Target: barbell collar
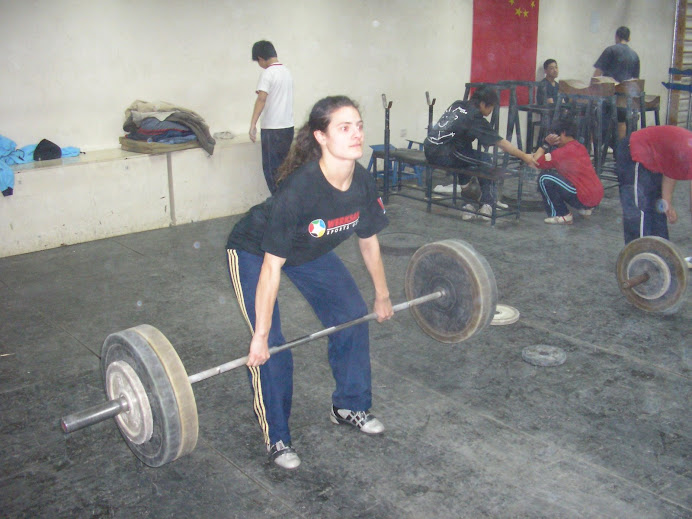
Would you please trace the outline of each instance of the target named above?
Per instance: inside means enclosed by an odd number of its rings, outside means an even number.
[[[65,433],[70,433],[116,416],[122,412],[128,412],[129,406],[126,397],[120,397],[75,413],[66,416],[61,419],[61,427]]]

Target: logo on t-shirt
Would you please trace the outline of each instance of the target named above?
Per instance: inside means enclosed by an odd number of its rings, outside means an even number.
[[[313,237],[320,238],[325,233],[326,227],[325,222],[321,219],[317,219],[312,221],[309,225],[308,231]]]
[[[349,215],[328,220],[326,223],[321,219],[313,220],[310,224],[308,230],[311,235],[316,238],[320,238],[324,235],[330,235],[353,228],[358,224],[359,218],[359,211],[358,211]]]

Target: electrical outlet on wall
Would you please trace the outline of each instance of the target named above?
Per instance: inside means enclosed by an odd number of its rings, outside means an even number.
[[[405,138],[407,135],[407,129],[401,129],[400,132],[400,137]]]

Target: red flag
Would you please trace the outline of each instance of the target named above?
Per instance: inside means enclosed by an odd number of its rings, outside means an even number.
[[[488,82],[493,83],[503,80],[536,81],[536,62],[539,0],[473,0],[473,29],[471,75],[471,82]],[[524,104],[528,102],[526,89],[518,89],[519,103]],[[508,104],[508,91],[503,91],[501,103],[504,106]]]

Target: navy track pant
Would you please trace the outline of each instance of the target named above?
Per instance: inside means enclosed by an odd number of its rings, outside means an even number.
[[[545,211],[550,217],[567,215],[570,211],[568,204],[577,209],[589,209],[585,205],[580,202],[577,196],[577,188],[568,180],[559,174],[554,169],[539,175],[537,182],[539,192],[542,196]]]
[[[330,252],[317,259],[298,266],[284,266],[283,271],[307,300],[324,326],[329,327],[359,318],[367,314],[368,309],[352,276],[334,252]],[[328,343],[328,358],[337,387],[331,396],[333,405],[355,411],[368,411],[372,403],[368,322],[346,328],[329,336]],[[253,406],[268,446],[281,440],[285,443],[292,442],[288,422],[291,410],[293,383],[293,358],[290,349],[274,355],[262,366],[249,368],[249,376],[254,395]],[[242,311],[252,332],[255,324],[255,294],[263,258],[240,250],[228,249],[227,254],[231,280]],[[274,308],[268,342],[270,348],[286,343],[281,328],[278,300]]]
[[[623,213],[624,240],[626,244],[635,239],[651,235],[669,239],[666,214],[657,208],[657,204],[662,196],[662,175],[648,170],[641,164],[633,161],[629,150],[629,136],[618,143],[615,154],[616,162],[616,169],[619,185],[619,192]]]

